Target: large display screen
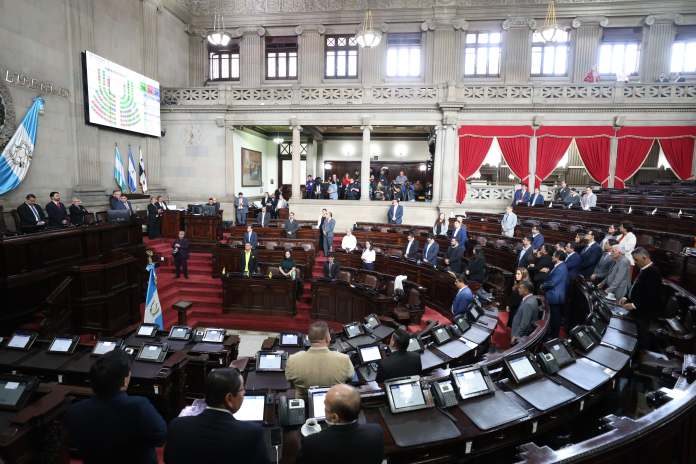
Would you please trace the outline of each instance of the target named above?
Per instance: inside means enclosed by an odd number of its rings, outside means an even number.
[[[98,125],[160,137],[160,83],[90,52],[85,51],[86,101],[88,123]]]

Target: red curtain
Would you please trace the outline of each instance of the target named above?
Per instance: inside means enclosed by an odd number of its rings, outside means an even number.
[[[537,132],[537,143],[535,180],[533,188],[535,188],[542,182],[552,173],[567,150],[573,138],[565,134],[567,127],[542,126]]]
[[[677,139],[658,139],[662,149],[669,164],[675,175],[681,180],[687,180],[692,178],[692,166],[694,154],[694,138],[679,138]]]
[[[610,147],[610,137],[589,137],[587,138],[576,138],[575,142],[584,165],[592,179],[600,183],[603,187],[607,186],[609,171]]]
[[[512,137],[498,138],[498,142],[500,146],[502,154],[511,170],[516,176],[520,178],[522,184],[529,184],[529,154],[530,138],[525,136]]]
[[[625,188],[625,182],[633,176],[638,171],[645,161],[654,142],[653,138],[646,138],[624,137],[619,138],[617,156],[615,177],[614,180],[614,188]]]
[[[461,203],[466,196],[467,187],[466,186],[466,179],[475,173],[480,167],[492,144],[493,138],[485,137],[463,136],[459,138],[459,168],[457,198],[457,202]]]

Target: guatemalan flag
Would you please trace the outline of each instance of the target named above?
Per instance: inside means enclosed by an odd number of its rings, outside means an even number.
[[[142,189],[142,193],[146,193],[148,189],[144,160],[141,147],[139,147],[139,179]]]
[[[137,192],[137,176],[135,168],[135,163],[133,157],[132,151],[130,145],[128,147],[128,183],[131,193]]]
[[[117,144],[115,144],[115,154],[114,177],[116,182],[120,189],[123,193],[127,192],[127,187],[126,183],[121,155]]]
[[[34,151],[38,126],[38,117],[40,112],[44,107],[44,100],[40,97],[36,97],[23,119],[21,123],[0,156],[0,195],[1,195],[16,188],[24,179],[31,163]]]
[[[144,322],[157,324],[161,330],[164,330],[163,316],[157,289],[157,282],[154,263],[150,263],[146,268],[149,272],[149,280],[148,284],[144,314]]]

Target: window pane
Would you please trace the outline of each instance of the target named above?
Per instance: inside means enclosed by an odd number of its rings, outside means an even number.
[[[566,74],[567,52],[567,45],[556,46],[555,61],[555,75],[562,75]]]
[[[229,55],[224,55],[222,56],[221,65],[221,78],[224,79],[229,79],[229,71],[230,67],[229,60]]]
[[[348,75],[352,77],[358,76],[357,75],[357,50],[352,50],[349,52],[348,59]]]
[[[219,79],[219,61],[216,55],[211,55],[210,66],[210,79],[213,80],[215,79]]]
[[[532,62],[531,73],[537,75],[541,74],[542,51],[542,47],[532,47]]]
[[[276,76],[276,54],[274,53],[269,53],[267,59],[267,76],[271,78],[277,77]]]
[[[696,72],[696,41],[686,43],[686,49],[684,54],[683,67],[683,72]]]
[[[337,54],[337,70],[336,75],[340,77],[345,76],[346,74],[346,51],[344,50],[340,50]]]
[[[236,79],[238,79],[240,74],[239,73],[239,55],[233,55],[233,58],[231,62],[231,78]]]
[[[543,74],[549,75],[553,74],[554,67],[554,63],[555,47],[553,46],[548,46],[543,48]]]
[[[670,72],[683,72],[683,67],[685,55],[686,43],[682,42],[676,42],[672,44],[671,57],[671,61]]]
[[[395,76],[397,72],[397,48],[389,48],[387,54],[387,76]]]
[[[291,52],[288,59],[289,61],[289,66],[288,77],[293,77],[293,78],[297,77],[297,53],[295,52]]]
[[[555,36],[554,38],[554,42],[567,42],[568,40],[568,32],[566,31],[560,30],[558,31],[557,31]]]
[[[494,33],[490,33],[489,36],[489,40],[491,44],[496,44],[500,43],[501,39],[501,34],[498,32]]]
[[[410,76],[420,76],[420,47],[412,47],[410,50],[410,59],[411,61],[409,66],[410,70]]]
[[[486,33],[479,33],[478,38],[478,43],[481,44],[487,44],[489,40],[489,35]]]
[[[467,35],[466,33],[466,43],[468,44],[472,44],[476,43],[477,34],[472,33],[468,33]]]
[[[491,47],[489,51],[489,60],[488,73],[491,75],[496,75],[500,74],[499,63],[500,65],[500,47]]]
[[[398,49],[398,67],[397,76],[408,76],[409,72],[409,49],[405,47]]]
[[[486,75],[487,47],[481,47],[477,49],[476,64],[476,74],[481,75]]]
[[[599,67],[598,72],[601,74],[609,74],[611,71],[612,59],[612,48],[610,44],[603,44],[600,46],[599,61]]]
[[[327,51],[326,54],[326,68],[325,72],[327,77],[334,77],[335,75],[334,71],[335,67],[335,52],[331,51]]]
[[[337,43],[338,46],[345,47],[347,43],[347,38],[345,37],[339,37]]]
[[[357,46],[357,42],[355,38],[356,37],[350,37],[349,40],[349,46]]]
[[[278,78],[282,78],[287,76],[287,53],[278,53]]]
[[[638,69],[638,44],[627,44],[626,48],[625,69],[626,74],[628,75],[636,73]]]
[[[465,75],[471,75],[475,74],[475,68],[476,60],[475,56],[476,50],[475,48],[467,48],[465,51],[465,72],[464,70]]]
[[[534,32],[533,35],[533,42],[538,43],[538,42],[542,42],[543,43],[544,41],[540,33],[538,32]]]
[[[327,37],[327,42],[326,40],[327,46],[331,47],[335,46],[336,42],[336,39],[332,37],[328,38]]]

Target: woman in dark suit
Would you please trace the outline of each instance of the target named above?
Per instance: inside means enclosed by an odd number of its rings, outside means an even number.
[[[148,239],[153,239],[157,238],[161,235],[160,228],[160,222],[159,209],[155,197],[150,197],[150,203],[147,208]]]
[[[529,274],[526,268],[518,267],[516,270],[514,278],[514,282],[506,310],[509,311],[507,326],[512,328],[512,321],[522,301],[522,296],[518,292],[518,286],[523,281],[530,281]]]
[[[482,247],[477,245],[473,250],[473,256],[468,265],[466,271],[466,276],[468,280],[472,280],[482,284],[485,282],[487,273],[485,256]]]

